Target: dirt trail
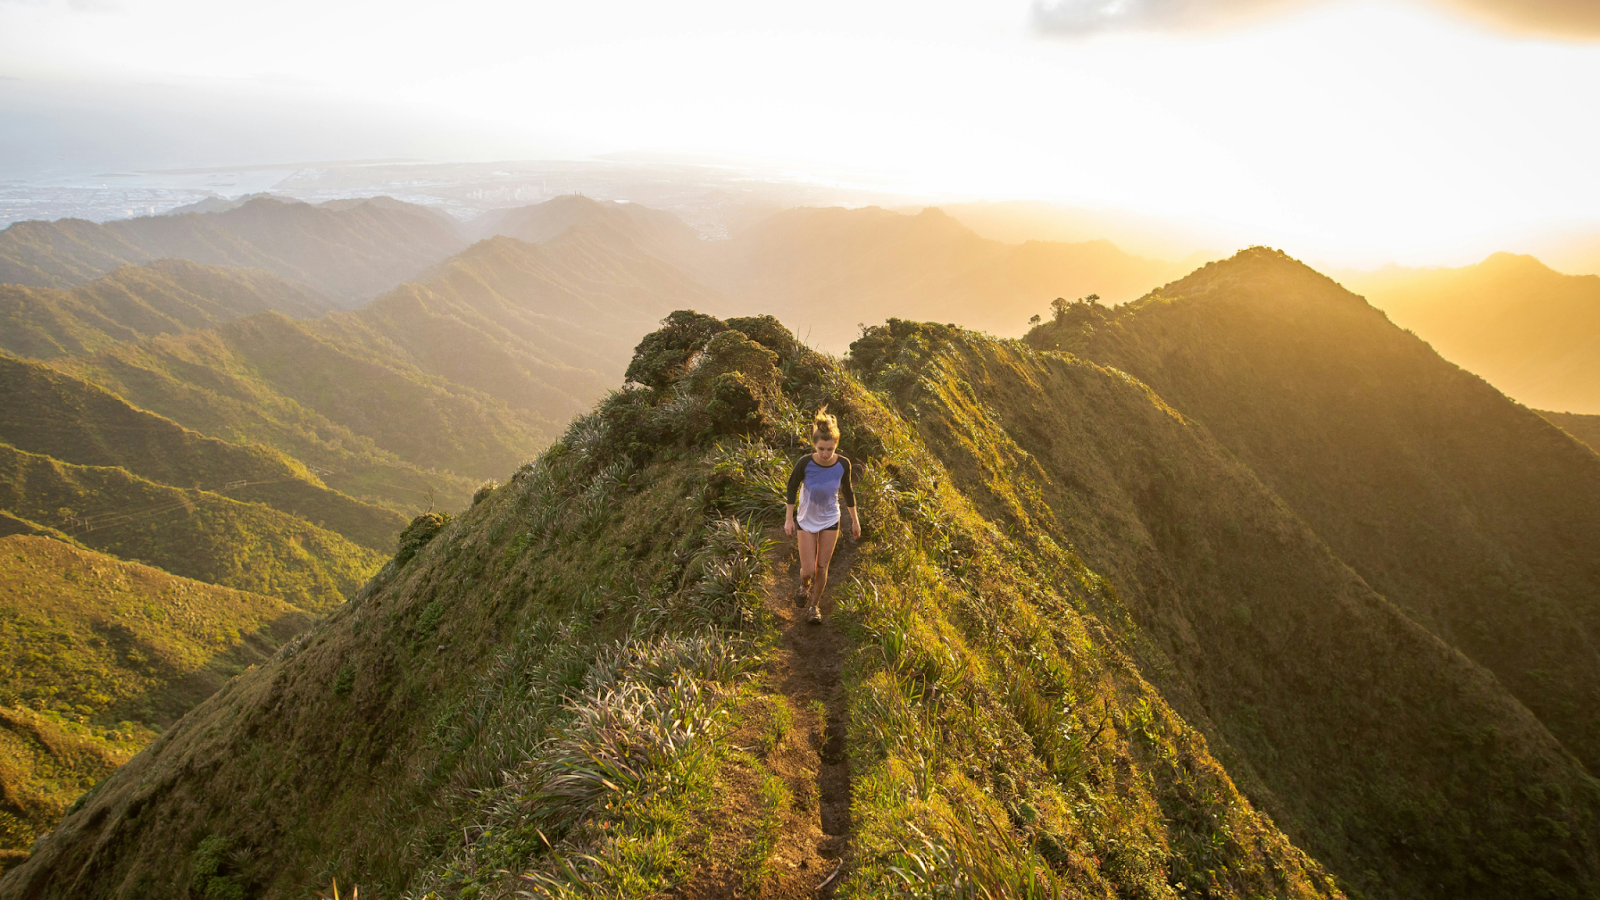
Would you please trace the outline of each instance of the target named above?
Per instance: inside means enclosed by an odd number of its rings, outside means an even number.
[[[857,548],[846,538],[840,540],[830,567],[829,586],[822,603],[823,624],[810,623],[794,597],[799,584],[798,558],[791,538],[769,592],[769,606],[778,617],[781,637],[769,677],[771,685],[787,697],[796,714],[791,734],[767,757],[768,766],[787,781],[794,799],[771,858],[774,877],[765,885],[760,896],[774,898],[828,897],[843,878],[842,865],[850,830],[850,776],[845,748],[846,709],[839,676],[844,657],[844,638],[833,622],[835,599],[851,568]],[[819,886],[837,871],[839,875],[819,891]]]
[[[848,539],[840,542],[830,567],[829,587],[822,602],[823,624],[808,622],[804,605],[794,602],[800,578],[795,544],[775,528],[765,536],[778,542],[775,570],[767,585],[767,606],[778,622],[780,637],[772,662],[762,677],[768,691],[783,695],[793,712],[789,730],[770,750],[760,750],[754,722],[734,739],[749,743],[768,769],[785,783],[793,800],[781,820],[758,885],[746,883],[748,863],[732,859],[755,834],[759,772],[735,768],[724,785],[727,808],[738,821],[711,830],[711,864],[693,875],[687,884],[668,895],[686,900],[729,900],[748,897],[763,900],[813,900],[830,897],[848,873],[843,871],[850,827],[850,777],[845,749],[846,709],[838,675],[844,660],[844,636],[833,623],[839,586],[846,580],[857,549]]]

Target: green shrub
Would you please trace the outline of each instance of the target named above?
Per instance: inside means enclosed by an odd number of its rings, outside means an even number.
[[[202,840],[193,855],[194,888],[204,900],[245,900],[245,889],[232,877],[225,872],[231,842],[224,835],[214,834]]]
[[[415,634],[420,637],[431,635],[437,628],[447,608],[441,599],[436,598],[429,603],[419,615],[414,627]]]
[[[397,566],[404,566],[450,522],[450,515],[433,512],[429,512],[416,517],[402,532],[399,539],[399,545],[395,558]]]
[[[488,498],[499,486],[498,482],[493,480],[489,480],[480,485],[473,495],[471,504],[475,506]]]
[[[694,353],[700,349],[711,336],[726,329],[721,320],[690,310],[680,310],[672,313],[662,321],[662,328],[646,336],[637,347],[625,374],[627,380],[658,389],[666,387],[677,377]]]

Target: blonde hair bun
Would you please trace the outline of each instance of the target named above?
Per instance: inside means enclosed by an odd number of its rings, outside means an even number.
[[[837,418],[827,413],[827,407],[825,403],[816,413],[813,420],[813,441],[830,440],[838,441],[840,435]]]

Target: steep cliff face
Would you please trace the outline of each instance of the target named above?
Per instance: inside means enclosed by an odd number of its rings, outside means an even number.
[[[1142,384],[1116,370],[943,326],[895,322],[862,335],[847,366],[807,350],[770,317],[726,320],[678,312],[638,346],[625,388],[573,423],[560,441],[458,517],[418,520],[396,559],[309,635],[231,683],[102,784],[0,884],[0,897],[299,897],[337,881],[385,897],[737,895],[942,896],[985,888],[995,896],[1222,897],[1409,896],[1583,895],[1597,885],[1594,784],[1541,725],[1484,671],[1380,597],[1237,457]],[[812,411],[826,402],[842,420],[866,534],[841,550],[821,627],[793,615],[793,552],[778,540],[783,485]]]

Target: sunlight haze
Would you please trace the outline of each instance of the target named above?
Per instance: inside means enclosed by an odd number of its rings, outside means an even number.
[[[1218,248],[1265,242],[1330,265],[1463,264],[1600,218],[1600,171],[1591,162],[1600,122],[1600,46],[1586,40],[1580,8],[1567,35],[1547,21],[1513,21],[1485,0],[1434,3],[810,4],[801,9],[744,4],[452,4],[306,3],[242,6],[146,0],[0,1],[0,121],[27,124],[30,147],[21,149],[15,124],[0,141],[0,174],[229,164],[405,155],[432,159],[563,158],[634,151],[789,167],[931,199],[1036,199],[1202,222]]]

